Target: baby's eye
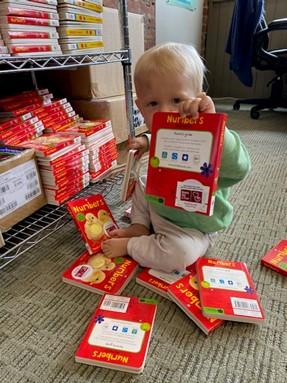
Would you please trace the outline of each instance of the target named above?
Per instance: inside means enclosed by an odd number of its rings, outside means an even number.
[[[176,105],[177,104],[181,102],[181,99],[179,98],[174,98],[173,101]]]
[[[152,101],[148,103],[148,106],[154,107],[158,105],[159,104],[155,101]]]

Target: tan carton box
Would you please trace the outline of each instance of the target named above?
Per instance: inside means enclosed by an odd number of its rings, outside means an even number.
[[[77,113],[87,119],[110,119],[112,122],[113,132],[115,136],[117,144],[123,142],[127,140],[129,134],[125,103],[125,96],[114,96],[116,97],[111,97],[99,99],[94,99],[89,101],[85,100],[71,100],[71,103]],[[136,130],[136,135],[140,134],[146,130],[146,129],[142,115],[134,104],[134,113],[133,117],[134,121],[134,125]]]
[[[14,225],[36,211],[47,203],[42,187],[39,173],[35,158],[33,149],[25,149],[13,147],[7,147],[12,150],[19,151],[15,154],[10,156],[10,158],[0,161],[0,231],[4,232],[8,230]]]
[[[121,95],[125,94],[123,71],[121,62],[100,65],[92,65],[70,70],[52,71],[49,73],[45,72],[45,76],[44,81],[50,81],[54,82],[57,89],[69,98],[86,99],[109,97]],[[103,17],[104,21],[103,28],[104,51],[106,52],[118,50],[122,48],[120,28],[119,15],[118,10],[104,7]],[[131,62],[135,63],[144,51],[144,20],[143,15],[129,13],[128,16],[131,54]],[[134,63],[132,65],[132,74],[134,70]]]

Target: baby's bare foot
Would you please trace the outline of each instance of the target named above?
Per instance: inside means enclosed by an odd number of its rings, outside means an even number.
[[[148,235],[151,233],[150,232],[146,226],[139,224],[133,224],[126,228],[118,229],[117,229],[110,232],[109,235],[113,238],[127,238],[144,235]]]
[[[130,238],[113,238],[111,239],[105,240],[102,244],[102,250],[104,254],[108,257],[112,258],[127,255],[127,246],[129,239]]]

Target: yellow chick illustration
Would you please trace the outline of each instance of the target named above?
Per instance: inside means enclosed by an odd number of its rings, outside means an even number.
[[[100,239],[103,235],[104,234],[102,225],[94,214],[90,213],[87,213],[85,219],[86,217],[86,221],[84,227],[87,237],[90,240],[96,240]]]
[[[112,220],[110,216],[106,210],[101,209],[100,211],[99,209],[98,216],[97,214],[99,221],[103,224],[104,224]]]

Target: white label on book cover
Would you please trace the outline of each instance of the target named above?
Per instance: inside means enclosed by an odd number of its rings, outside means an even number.
[[[241,270],[236,270],[227,268],[208,266],[204,266],[202,267],[204,281],[208,282],[210,288],[214,288],[231,290],[238,291],[246,292],[246,288],[248,288],[249,284],[245,272]]]
[[[177,182],[176,193],[175,206],[180,207],[188,211],[195,211],[206,212],[207,210],[208,198],[210,187],[202,185],[199,181],[189,179],[181,182]]]
[[[107,294],[103,300],[103,301],[100,307],[101,309],[109,311],[120,312],[125,313],[127,310],[130,301],[129,297],[118,296],[110,295]]]
[[[16,167],[1,174],[0,183],[0,219],[6,216],[17,209],[21,207],[41,194],[40,183],[34,159],[27,162],[17,166]]]
[[[81,280],[85,281],[87,279],[92,275],[94,271],[92,267],[90,265],[86,264],[83,264],[76,267],[72,270],[72,276],[74,279]]]
[[[157,132],[155,152],[154,156],[156,156],[159,160],[159,166],[163,168],[170,168],[195,172],[200,173],[201,169],[200,168],[204,162],[209,163],[210,161],[210,155],[212,147],[213,136],[210,132],[202,131],[174,130],[170,129],[161,129]]]
[[[234,314],[237,315],[247,316],[254,317],[262,318],[262,314],[259,306],[257,301],[253,299],[249,299],[234,297],[230,297]]]
[[[139,352],[141,350],[142,344],[144,338],[145,332],[142,328],[142,323],[135,322],[103,317],[103,321],[96,323],[94,327],[88,340],[88,343],[93,346],[97,346],[135,353]]]
[[[151,275],[163,281],[168,284],[170,284],[174,283],[186,275],[190,273],[189,272],[185,270],[183,271],[175,271],[171,273],[168,273],[157,270],[151,269],[147,272]]]

